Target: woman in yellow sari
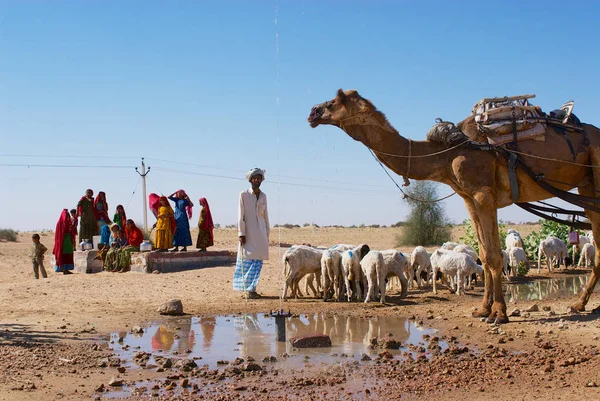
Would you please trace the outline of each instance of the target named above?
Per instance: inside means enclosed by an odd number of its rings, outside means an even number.
[[[173,235],[175,231],[175,224],[174,212],[167,198],[162,195],[159,200],[159,204],[157,210],[157,222],[155,225],[156,229],[155,248],[159,251],[165,251],[173,246]]]

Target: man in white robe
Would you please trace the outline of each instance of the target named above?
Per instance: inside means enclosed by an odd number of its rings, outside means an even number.
[[[238,221],[238,229],[239,241],[237,261],[233,281],[233,289],[237,291],[243,291],[246,298],[253,299],[261,298],[256,291],[264,259],[268,261],[269,253],[269,240],[270,228],[267,207],[267,197],[259,188],[265,177],[265,171],[256,167],[247,173],[246,177],[251,184],[252,188],[241,192],[239,196]]]

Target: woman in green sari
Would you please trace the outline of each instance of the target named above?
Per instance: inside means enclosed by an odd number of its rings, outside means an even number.
[[[93,190],[87,189],[85,195],[80,200],[77,205],[77,214],[80,220],[80,225],[79,236],[81,240],[93,241],[93,236],[98,233],[94,208]]]
[[[130,269],[131,261],[131,254],[140,251],[140,246],[144,239],[144,236],[142,232],[136,225],[132,219],[126,220],[125,233],[125,237],[127,241],[127,245],[123,247],[118,251],[116,263],[117,263],[117,267],[116,272],[125,272]]]

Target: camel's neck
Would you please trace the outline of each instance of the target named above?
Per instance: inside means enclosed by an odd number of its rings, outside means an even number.
[[[347,134],[356,140],[361,142],[373,151],[380,161],[397,174],[416,180],[429,180],[443,183],[447,181],[449,163],[448,158],[448,152],[429,157],[417,157],[435,154],[444,150],[444,146],[440,143],[428,141],[411,141],[399,135],[397,131],[392,132],[379,126],[371,125],[354,125],[344,127]],[[390,156],[396,155],[401,157]]]

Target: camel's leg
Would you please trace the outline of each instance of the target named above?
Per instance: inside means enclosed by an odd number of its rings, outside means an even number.
[[[485,262],[482,253],[482,244],[484,239],[482,233],[483,228],[476,209],[475,202],[471,199],[463,198],[468,211],[475,228],[475,231],[479,242],[480,256],[483,265],[484,275],[484,295],[482,303],[482,310],[473,312],[473,317],[487,317],[492,313],[494,283],[489,264]],[[496,212],[494,212],[494,217],[496,216]]]
[[[506,305],[502,288],[502,268],[503,260],[497,220],[497,211],[494,196],[491,189],[485,188],[475,194],[472,203],[472,207],[468,207],[470,214],[473,208],[479,222],[478,237],[480,241],[480,258],[483,264],[485,275],[485,290],[483,304],[484,310],[488,307],[490,302],[492,302],[490,313],[488,317],[488,322],[503,323],[509,322],[506,312]]]
[[[600,277],[600,249],[594,240],[593,242],[595,249],[594,265],[587,285],[577,302],[572,307],[578,311],[584,311],[591,295]],[[595,196],[595,189],[600,189],[600,171],[597,169],[593,169],[594,183],[590,188],[579,188],[579,194],[590,196]],[[592,231],[595,238],[600,238],[600,213],[585,210],[592,225]],[[600,149],[592,149],[591,160],[592,164],[596,166],[600,166]]]
[[[439,268],[435,267],[431,270],[433,271],[432,275],[432,279],[433,293],[436,294],[437,294],[436,279],[438,269]]]

